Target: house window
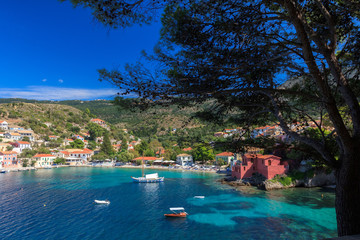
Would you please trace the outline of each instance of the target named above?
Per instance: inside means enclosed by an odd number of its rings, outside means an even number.
[[[253,170],[255,170],[255,166],[253,166]]]
[[[262,160],[262,164],[264,165],[264,160]]]
[[[254,163],[254,159],[251,159],[251,163]]]
[[[268,165],[271,166],[271,160],[268,160]]]
[[[244,166],[244,170],[245,172],[245,168]]]

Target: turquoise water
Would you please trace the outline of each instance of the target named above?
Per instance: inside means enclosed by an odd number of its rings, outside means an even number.
[[[89,168],[59,168],[57,169],[0,174],[0,239],[164,239],[262,239],[266,240],[277,239],[319,239],[336,236],[336,223],[334,205],[334,193],[323,189],[294,189],[266,192],[251,188],[246,188],[240,192],[215,182],[219,175],[202,173],[158,171],[160,176],[165,176],[165,183],[142,184],[132,183],[130,177],[141,175],[141,169]],[[167,219],[162,215],[169,212],[168,207],[184,207],[190,215],[184,219]],[[112,203],[107,206],[93,204],[94,199],[109,199]],[[205,195],[206,199],[194,199],[194,195]]]

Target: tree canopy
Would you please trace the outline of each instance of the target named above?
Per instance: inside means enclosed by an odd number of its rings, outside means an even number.
[[[238,123],[248,127],[268,121],[278,122],[287,135],[314,148],[326,163],[334,168],[337,181],[336,196],[336,207],[339,236],[360,233],[360,205],[356,204],[360,196],[360,108],[358,100],[359,95],[360,37],[359,23],[360,17],[360,0],[241,0],[219,1],[214,0],[194,1],[143,1],[129,2],[118,0],[100,2],[91,0],[71,0],[75,4],[90,7],[98,20],[108,26],[113,27],[129,26],[135,23],[147,23],[153,19],[153,10],[160,9],[166,5],[162,18],[161,38],[152,55],[144,54],[144,58],[153,64],[158,63],[158,67],[150,68],[147,62],[126,65],[125,71],[99,69],[101,80],[110,82],[129,93],[136,93],[145,105],[172,104],[189,105],[210,102],[208,110],[202,115],[209,119],[218,119],[223,116],[232,116]],[[301,124],[314,123],[320,132],[320,139],[310,134],[303,134],[290,128],[295,121]],[[323,115],[327,115],[334,130],[328,133],[323,130]],[[336,151],[331,150],[335,145],[329,144],[332,137],[336,142]],[[335,158],[335,152],[339,154],[339,158]]]

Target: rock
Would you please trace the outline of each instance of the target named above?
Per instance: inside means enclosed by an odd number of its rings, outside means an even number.
[[[304,182],[304,186],[307,187],[320,187],[329,185],[333,185],[337,182],[336,181],[334,173],[329,174],[321,173],[317,173],[313,178],[307,179]]]
[[[270,190],[277,189],[281,189],[285,188],[285,186],[279,182],[276,181],[266,180],[264,182],[263,188],[268,191]]]

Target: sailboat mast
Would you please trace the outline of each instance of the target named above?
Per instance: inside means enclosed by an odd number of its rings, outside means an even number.
[[[142,156],[142,177],[144,177],[144,156]]]

